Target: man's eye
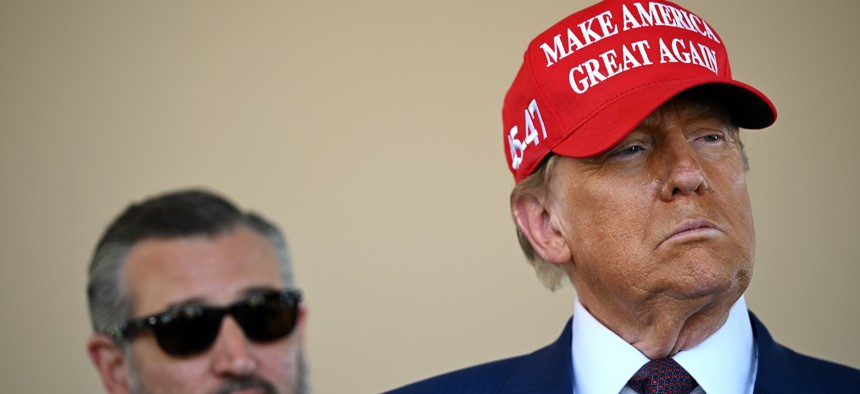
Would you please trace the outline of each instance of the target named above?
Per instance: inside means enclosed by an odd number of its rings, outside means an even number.
[[[722,135],[718,134],[710,134],[703,137],[702,138],[707,142],[717,142],[722,140],[723,139]]]
[[[622,155],[629,155],[642,151],[644,148],[640,145],[633,145],[626,148],[619,152],[618,153]]]
[[[641,145],[631,145],[623,149],[617,150],[611,153],[609,157],[623,158],[626,156],[634,155],[646,149]]]

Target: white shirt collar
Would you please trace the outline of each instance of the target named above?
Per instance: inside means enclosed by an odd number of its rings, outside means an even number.
[[[745,301],[743,295],[731,308],[727,321],[719,330],[695,347],[678,353],[673,358],[691,374],[705,392],[711,394],[751,392],[756,372],[756,356],[753,335]],[[596,320],[577,300],[574,307],[571,348],[574,372],[574,394],[618,394],[624,387],[631,376],[649,361],[641,352]]]

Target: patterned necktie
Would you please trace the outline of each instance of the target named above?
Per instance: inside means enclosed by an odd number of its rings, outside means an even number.
[[[682,367],[672,359],[651,360],[646,364],[628,381],[628,385],[640,394],[689,394],[697,385],[695,379]]]

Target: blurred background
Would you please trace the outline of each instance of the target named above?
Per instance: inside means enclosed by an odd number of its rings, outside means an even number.
[[[501,103],[531,37],[590,1],[401,1],[33,1],[0,1],[0,383],[0,393],[99,393],[103,389],[83,347],[90,332],[85,302],[85,274],[92,249],[106,224],[130,202],[174,188],[201,186],[225,194],[243,207],[261,212],[282,225],[292,245],[298,279],[309,303],[308,351],[316,393],[374,393],[469,364],[529,352],[554,340],[572,311],[574,292],[569,286],[553,294],[541,287],[517,246],[507,200],[514,181],[507,171],[502,150]],[[860,2],[852,1],[712,0],[680,2],[709,21],[727,43],[735,76],[761,89],[775,101],[781,116],[770,130],[746,135],[752,170],[748,173],[758,237],[756,272],[746,300],[779,341],[802,352],[860,367],[858,257],[860,210],[860,133],[856,131],[857,77]]]

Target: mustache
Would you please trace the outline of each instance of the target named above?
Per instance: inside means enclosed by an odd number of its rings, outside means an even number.
[[[240,390],[252,388],[260,389],[262,393],[269,394],[278,394],[274,385],[268,381],[256,376],[249,376],[243,377],[230,378],[226,380],[214,391],[210,394],[229,394]]]

